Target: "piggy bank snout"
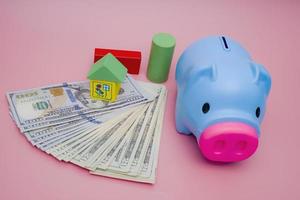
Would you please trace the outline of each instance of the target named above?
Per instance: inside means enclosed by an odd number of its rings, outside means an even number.
[[[246,159],[252,155],[256,151],[258,144],[258,138],[256,129],[251,126],[244,123],[238,122],[224,122],[212,125],[206,128],[201,135],[198,142],[200,150],[205,157],[209,160],[223,162],[231,162],[240,161]]]

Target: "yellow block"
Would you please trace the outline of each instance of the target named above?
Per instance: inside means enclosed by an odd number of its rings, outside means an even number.
[[[114,102],[116,99],[119,92],[120,87],[120,83],[113,82],[101,80],[91,80],[90,83],[90,95],[92,99],[99,100],[106,100],[104,101]]]

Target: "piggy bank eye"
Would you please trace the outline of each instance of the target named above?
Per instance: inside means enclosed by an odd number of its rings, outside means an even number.
[[[256,117],[259,118],[260,114],[260,107],[257,107],[256,110]]]
[[[210,107],[209,103],[204,103],[202,107],[202,111],[205,115],[210,109]]]

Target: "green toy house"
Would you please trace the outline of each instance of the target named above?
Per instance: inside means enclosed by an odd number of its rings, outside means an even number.
[[[122,83],[125,79],[127,72],[127,68],[116,58],[110,53],[109,53],[95,63],[90,70],[87,77],[90,81],[90,95],[92,99],[103,100],[111,102],[115,101],[119,92]]]

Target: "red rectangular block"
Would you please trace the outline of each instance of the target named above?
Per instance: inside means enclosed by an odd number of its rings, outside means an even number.
[[[133,74],[138,74],[140,69],[141,59],[141,52],[137,51],[122,50],[106,49],[99,48],[95,48],[94,58],[94,62],[96,62],[108,53],[110,53],[114,55],[128,70],[128,73]]]

